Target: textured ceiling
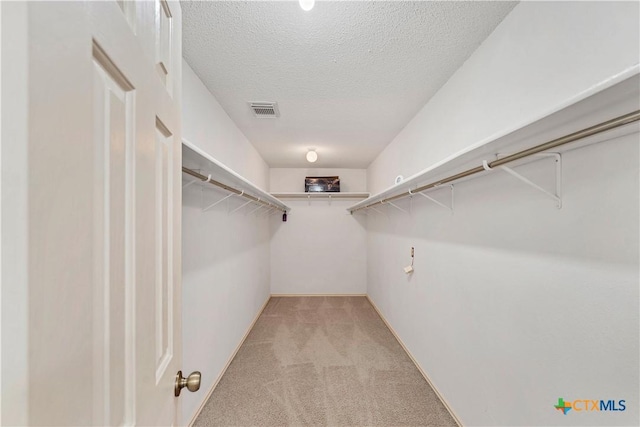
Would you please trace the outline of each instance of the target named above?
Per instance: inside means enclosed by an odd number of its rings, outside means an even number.
[[[186,60],[271,167],[309,167],[304,157],[308,148],[316,148],[319,158],[315,167],[366,167],[463,63],[517,3],[491,2],[334,2],[317,1],[313,11],[304,12],[296,2],[195,2],[183,0],[183,52]],[[275,120],[254,118],[247,101],[277,101],[281,116]]]

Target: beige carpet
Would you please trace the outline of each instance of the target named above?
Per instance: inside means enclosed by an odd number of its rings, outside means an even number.
[[[196,426],[454,426],[455,422],[365,297],[274,297],[270,301],[195,422]]]

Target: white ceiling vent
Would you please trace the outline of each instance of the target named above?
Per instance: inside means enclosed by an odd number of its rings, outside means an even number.
[[[260,118],[275,118],[280,116],[277,104],[276,102],[248,102],[253,112],[255,117]]]

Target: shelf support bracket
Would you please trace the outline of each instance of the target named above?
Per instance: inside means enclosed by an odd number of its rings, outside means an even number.
[[[255,212],[259,212],[262,208],[264,208],[265,205],[261,205],[257,207],[257,208],[250,212],[251,213]]]
[[[190,186],[191,185],[199,181],[202,182],[202,181],[198,179],[194,179],[183,185],[182,188],[183,190]]]
[[[182,188],[183,190],[196,182],[207,183],[211,180],[211,174],[209,174],[207,178],[205,180],[195,179],[182,186]]]
[[[258,207],[252,210],[247,214],[249,214],[253,213],[261,209],[265,205],[263,205],[259,203],[261,200],[262,199],[258,198],[257,203],[258,203]]]
[[[381,202],[381,204],[387,204],[407,214],[411,214],[409,212],[402,208],[401,208],[395,204],[391,202]]]
[[[262,217],[269,217],[272,212],[272,210],[276,207],[274,206],[268,206],[267,210],[263,213],[260,214],[264,216]]]
[[[249,204],[253,202],[254,201],[250,200],[235,209],[234,210],[229,213],[232,214],[240,210]]]
[[[378,213],[386,216],[386,213],[374,207],[370,207],[368,208]]]
[[[438,205],[448,210],[452,213],[453,213],[454,201],[454,187],[453,185],[449,185],[450,189],[451,200],[450,207],[445,204],[429,196],[423,192],[418,192],[417,195],[418,194],[429,200],[437,205]],[[408,190],[410,195],[416,194],[410,191],[412,190]]]
[[[515,171],[511,168],[506,166],[499,166],[498,168],[506,172],[533,188],[546,195],[555,201],[558,209],[562,209],[562,158],[560,153],[542,153],[542,156],[547,157],[553,157],[555,161],[556,167],[555,175],[556,183],[555,194],[543,188]],[[488,171],[494,170],[494,168],[490,167],[485,159],[483,162],[483,168]]]
[[[236,194],[232,193],[224,197],[210,205],[203,209],[203,212],[205,212],[222,202],[226,200],[235,195]]]

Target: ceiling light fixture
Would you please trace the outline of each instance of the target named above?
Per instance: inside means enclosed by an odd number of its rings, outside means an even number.
[[[313,163],[318,159],[318,156],[315,150],[309,150],[306,155],[306,158],[308,162]]]
[[[315,0],[299,0],[300,7],[305,11],[309,11],[313,9],[315,2]]]

